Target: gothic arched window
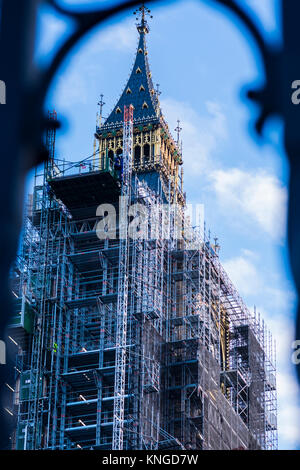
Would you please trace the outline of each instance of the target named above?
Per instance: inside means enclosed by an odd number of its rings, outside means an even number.
[[[134,165],[140,165],[141,151],[141,147],[138,145],[136,145],[134,149]]]
[[[113,150],[109,150],[108,153],[108,157],[112,162],[114,159],[114,154]]]
[[[150,145],[148,143],[143,146],[144,163],[148,163],[150,158]]]
[[[103,170],[105,165],[105,152],[102,152],[100,158],[100,169]]]

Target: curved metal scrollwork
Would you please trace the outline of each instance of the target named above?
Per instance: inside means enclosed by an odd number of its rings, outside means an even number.
[[[133,8],[141,3],[137,0],[127,0],[108,7],[86,12],[74,11],[64,7],[55,0],[27,0],[23,2],[16,0],[0,0],[0,67],[1,79],[7,83],[7,104],[0,107],[0,133],[2,166],[5,170],[0,177],[0,197],[2,205],[0,216],[0,260],[0,304],[2,309],[0,319],[0,339],[2,338],[8,318],[9,306],[7,280],[11,263],[16,253],[21,222],[22,190],[26,173],[28,169],[46,159],[47,155],[42,145],[44,131],[50,124],[44,116],[44,102],[51,82],[66,56],[82,37],[94,27],[126,9]],[[300,36],[297,20],[300,16],[300,2],[280,2],[283,21],[283,45],[276,49],[266,41],[246,12],[233,0],[209,0],[210,5],[224,7],[235,15],[247,29],[258,48],[263,60],[265,75],[265,85],[260,89],[249,91],[248,96],[260,106],[260,115],[256,123],[256,131],[261,135],[266,121],[271,115],[279,114],[285,122],[285,145],[291,168],[289,208],[289,246],[292,270],[297,288],[300,293],[300,251],[299,247],[300,233],[300,191],[299,187],[300,168],[298,156],[300,152],[300,135],[299,128],[300,108],[291,105],[290,94],[292,81],[300,78],[300,64],[298,47]],[[46,70],[35,70],[33,66],[33,55],[35,36],[35,25],[38,9],[42,3],[46,3],[59,13],[74,21],[75,29],[61,46]],[[0,415],[0,447],[6,447],[8,434],[3,415]],[[6,379],[8,373],[0,368],[0,388]],[[297,334],[300,339],[300,325],[298,320]]]
[[[278,113],[279,111],[278,105],[272,84],[277,67],[277,61],[278,51],[270,44],[268,44],[259,30],[255,23],[239,5],[233,0],[212,0],[213,2],[225,7],[233,13],[238,18],[248,31],[252,37],[262,57],[265,74],[265,86],[258,90],[250,90],[248,93],[248,97],[257,103],[261,109],[260,115],[257,120],[255,126],[259,135],[261,135],[267,119],[273,115]]]

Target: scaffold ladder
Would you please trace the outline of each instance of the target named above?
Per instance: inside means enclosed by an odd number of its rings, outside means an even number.
[[[113,430],[112,450],[123,450],[124,412],[124,404],[126,373],[126,352],[127,330],[128,283],[129,246],[128,235],[128,212],[131,196],[132,168],[133,130],[133,105],[124,108],[123,145],[123,163],[121,197],[119,220],[119,252],[118,287],[117,310],[116,341],[115,372],[114,403]]]

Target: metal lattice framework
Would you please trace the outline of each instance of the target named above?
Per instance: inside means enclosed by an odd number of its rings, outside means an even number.
[[[119,264],[118,277],[119,281],[117,306],[116,346],[115,385],[113,432],[112,448],[118,450],[123,450],[124,413],[125,378],[126,360],[127,324],[129,257],[128,222],[128,212],[131,201],[132,169],[133,135],[133,106],[128,107],[124,107],[123,146],[123,169],[121,195],[121,203],[119,221],[119,236],[120,240],[119,255]]]
[[[161,194],[150,189],[136,174],[131,182],[131,200],[141,205],[149,216],[153,210],[157,221],[157,237],[151,238],[151,224],[147,224],[147,237],[133,240],[126,236],[128,250],[126,259],[128,284],[123,291],[124,272],[120,274],[121,240],[97,239],[98,221],[88,216],[88,208],[71,218],[66,207],[47,191],[45,207],[47,218],[43,218],[43,179],[37,177],[34,198],[26,219],[20,276],[14,281],[14,292],[35,314],[33,342],[21,324],[11,325],[10,334],[19,344],[16,379],[18,428],[14,441],[15,448],[38,449],[58,449],[85,448],[110,449],[119,446],[124,449],[196,449],[277,448],[276,415],[276,387],[273,342],[265,327],[244,305],[220,263],[216,248],[205,234],[194,232],[194,238],[176,239],[180,217],[185,217],[182,209],[178,215],[173,204],[164,205]],[[64,188],[100,173],[93,166],[84,173],[65,178],[58,170],[64,168],[57,160],[50,173],[55,177],[49,181],[55,187],[62,182]],[[41,235],[48,232],[47,247]],[[74,193],[73,186],[69,187],[70,198]],[[106,171],[106,183],[112,177]],[[46,273],[44,254],[46,249],[47,256]],[[184,231],[193,233],[188,225]],[[122,303],[121,292],[126,297]],[[82,171],[79,163],[76,171]]]

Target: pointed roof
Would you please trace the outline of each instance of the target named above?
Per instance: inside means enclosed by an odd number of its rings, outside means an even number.
[[[149,27],[143,14],[141,21],[137,26],[139,34],[139,40],[134,65],[129,78],[123,92],[114,108],[105,122],[105,126],[120,124],[123,122],[124,105],[129,106],[131,103],[134,107],[134,121],[142,121],[146,120],[148,122],[153,119],[155,120],[161,116],[161,112],[159,106],[158,94],[154,88],[148,61],[148,54],[146,44],[146,35],[149,31]]]

